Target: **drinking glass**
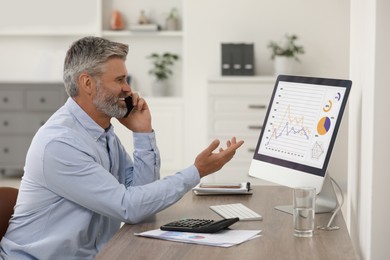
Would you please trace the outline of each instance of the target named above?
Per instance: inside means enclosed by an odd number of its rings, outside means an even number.
[[[293,216],[294,236],[299,237],[312,237],[314,232],[315,212],[316,189],[313,187],[298,187],[293,189]]]

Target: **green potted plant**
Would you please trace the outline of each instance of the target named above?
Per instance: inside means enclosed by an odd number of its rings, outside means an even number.
[[[267,46],[271,51],[271,59],[274,60],[275,74],[292,74],[294,70],[294,63],[301,61],[298,56],[305,53],[304,47],[301,45],[299,45],[295,42],[298,40],[298,36],[294,34],[289,36],[287,33],[281,42],[270,41]]]
[[[153,95],[158,96],[164,96],[168,94],[167,91],[168,86],[167,81],[173,73],[171,68],[174,64],[179,58],[179,56],[170,52],[166,52],[162,54],[157,53],[153,53],[146,57],[151,60],[152,66],[153,67],[149,70],[149,74],[153,75],[155,80],[154,81],[152,88]]]

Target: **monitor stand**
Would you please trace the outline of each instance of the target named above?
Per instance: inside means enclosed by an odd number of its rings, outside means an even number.
[[[316,197],[316,206],[315,213],[326,213],[334,211],[334,210],[337,206],[337,197],[330,179],[329,174],[326,174],[323,185],[321,191]],[[292,205],[285,205],[283,206],[276,206],[275,209],[291,214],[293,213],[293,210]]]

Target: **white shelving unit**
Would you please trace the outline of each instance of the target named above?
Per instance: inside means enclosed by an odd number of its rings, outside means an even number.
[[[133,32],[125,30],[119,31],[105,30],[101,33],[103,37],[146,37],[144,38],[151,37],[174,37],[181,38],[182,36],[182,32],[180,31],[167,31],[147,32]]]
[[[159,131],[158,135],[160,150],[164,158],[162,172],[166,175],[172,171],[179,170],[182,166],[181,148],[183,136],[178,130],[182,132],[184,112],[184,106],[182,98],[182,31],[164,31],[164,21],[172,7],[177,9],[180,16],[183,0],[153,1],[131,0],[71,0],[63,1],[41,0],[14,0],[9,2],[0,9],[0,83],[22,83],[28,90],[28,84],[35,85],[42,82],[58,84],[62,82],[63,63],[67,49],[76,40],[82,37],[91,35],[104,37],[113,40],[129,44],[129,53],[126,65],[129,73],[133,78],[132,87],[150,100],[150,106],[154,115],[153,127]],[[180,58],[173,68],[174,73],[171,82],[170,97],[150,97],[152,78],[148,73],[150,66],[150,62],[146,57],[152,53],[162,53],[167,51],[178,54]],[[155,32],[130,32],[128,28],[137,21],[142,9],[151,20],[160,24],[163,30]],[[126,24],[125,30],[120,31],[110,30],[110,24],[111,14],[115,9],[120,11]],[[22,162],[24,158],[19,158],[17,162]],[[19,157],[26,155],[20,152]],[[29,137],[26,142],[32,141]],[[20,163],[20,169],[24,166]],[[119,135],[125,134],[120,131]]]
[[[38,82],[45,81],[62,82],[62,68],[65,52],[71,43],[81,37],[89,35],[100,36],[129,44],[129,52],[127,64],[128,70],[133,79],[133,87],[145,95],[150,95],[153,78],[148,73],[150,66],[150,62],[146,57],[153,53],[171,52],[179,55],[179,60],[173,67],[174,72],[170,82],[170,96],[182,97],[182,31],[165,31],[165,19],[172,8],[176,8],[180,15],[182,8],[182,0],[172,0],[160,2],[154,2],[138,0],[85,0],[81,1],[73,0],[63,1],[37,0],[32,2],[27,0],[15,0],[8,2],[6,7],[0,9],[0,55],[3,61],[0,65],[0,81],[33,81]],[[164,30],[155,32],[133,32],[129,30],[131,24],[137,23],[139,15],[143,9],[151,21],[159,24]],[[126,26],[123,30],[117,31],[110,30],[110,22],[112,11],[120,11]],[[12,48],[20,50],[16,55],[7,51]],[[22,66],[18,61],[24,60]],[[88,9],[88,16],[84,11]]]

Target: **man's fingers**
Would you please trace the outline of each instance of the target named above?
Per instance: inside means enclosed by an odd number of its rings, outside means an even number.
[[[213,140],[210,144],[205,150],[205,152],[209,153],[210,154],[216,149],[217,149],[220,143],[221,142],[217,139]]]
[[[242,141],[237,142],[235,137],[233,137],[232,140],[229,140],[226,142],[227,148],[225,149],[221,147],[220,149],[219,147],[219,152],[221,153],[225,152],[226,153],[233,152],[234,155],[235,150],[239,148],[244,142],[244,141],[240,140]],[[204,151],[204,153],[211,154],[212,154],[215,149],[217,149],[220,143],[220,142],[217,138],[210,143],[210,144]]]
[[[226,151],[235,150],[239,148],[244,142],[243,140],[242,140],[238,142],[237,141],[235,137],[233,137],[232,140],[228,140],[227,143],[227,149],[224,150]]]
[[[227,147],[230,147],[232,143],[229,139],[226,143]]]

